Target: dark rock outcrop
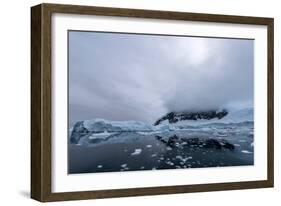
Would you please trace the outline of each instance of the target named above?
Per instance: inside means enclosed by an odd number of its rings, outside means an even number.
[[[168,120],[170,124],[171,123],[175,123],[179,121],[188,120],[195,120],[204,119],[208,120],[216,118],[220,119],[227,115],[228,114],[227,110],[224,109],[221,111],[212,110],[208,111],[190,112],[171,112],[167,114],[161,118],[157,120],[154,124],[155,126],[160,124],[163,121]]]

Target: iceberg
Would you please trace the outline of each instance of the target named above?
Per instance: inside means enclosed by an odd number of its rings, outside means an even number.
[[[102,119],[93,119],[91,120],[85,120],[83,123],[84,126],[88,131],[93,132],[130,132],[137,131],[148,132],[153,130],[153,126],[144,122],[138,121],[113,121]]]
[[[117,134],[123,132],[121,133],[130,132],[153,132],[154,130],[153,126],[147,123],[139,121],[113,121],[102,119],[91,119],[93,120],[78,121],[73,127],[70,134],[70,142],[73,144],[77,144],[83,142],[84,139],[86,144],[89,139],[93,142],[97,142],[95,140],[98,142],[105,141]]]

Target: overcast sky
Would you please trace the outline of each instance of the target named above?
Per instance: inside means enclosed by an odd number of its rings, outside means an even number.
[[[136,120],[152,122],[170,111],[188,111],[224,108],[237,105],[252,106],[253,102],[253,40],[188,37],[145,35],[87,32],[70,31],[69,36],[69,119],[71,124],[79,120],[98,118],[113,120]]]

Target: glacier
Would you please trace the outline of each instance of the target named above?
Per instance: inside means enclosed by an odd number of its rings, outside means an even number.
[[[74,144],[83,144],[102,142],[100,141],[94,141],[94,139],[99,140],[105,141],[111,139],[111,137],[118,136],[117,134],[121,132],[135,132],[139,134],[144,136],[162,133],[165,137],[165,133],[168,133],[172,131],[187,130],[186,132],[190,132],[193,130],[198,130],[205,131],[209,130],[213,131],[215,126],[216,128],[223,127],[239,126],[239,129],[243,129],[243,125],[252,124],[253,120],[253,108],[245,108],[247,109],[234,110],[230,110],[228,115],[222,118],[207,119],[191,120],[184,120],[173,123],[169,123],[168,121],[164,121],[159,124],[155,126],[151,124],[145,122],[137,121],[112,121],[99,118],[77,122],[71,129],[70,134],[70,142]],[[85,141],[85,137],[90,141]]]
[[[82,121],[78,121],[72,128],[70,134],[71,134],[70,138],[70,142],[76,144],[81,144],[85,143],[85,137],[89,139],[89,140],[100,139],[106,140],[113,135],[119,132],[149,132],[153,131],[153,126],[149,124],[139,121],[112,121],[99,118],[94,119]],[[81,140],[82,142],[79,141]]]
[[[99,118],[77,122],[70,130],[70,142],[74,144],[85,144],[96,143],[108,140],[114,137],[118,136],[119,133],[126,133],[134,132],[144,136],[155,135],[160,133],[164,136],[168,136],[171,131],[181,131],[185,130],[185,132],[191,133],[195,131],[205,132],[209,130],[216,135],[216,129],[221,128],[238,127],[239,130],[243,129],[243,125],[253,125],[253,108],[248,108],[246,109],[234,110],[230,110],[228,115],[220,119],[216,118],[208,120],[207,119],[191,120],[185,120],[179,121],[175,123],[170,123],[166,120],[155,126],[151,124],[139,121],[112,121]],[[219,132],[217,135],[221,137],[225,134]]]
[[[89,131],[92,132],[100,132],[102,131],[113,132],[128,131],[126,132],[141,131],[152,131],[154,127],[149,124],[139,121],[111,121],[103,119],[98,119],[100,118],[97,119],[87,120],[83,122],[84,127]]]

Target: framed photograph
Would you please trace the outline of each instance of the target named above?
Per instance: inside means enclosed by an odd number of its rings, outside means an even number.
[[[50,4],[41,4],[31,8],[31,175],[31,197],[42,202],[53,201],[116,197],[227,190],[273,187],[274,172],[273,163],[274,146],[273,137],[273,18],[268,18],[145,10]]]

